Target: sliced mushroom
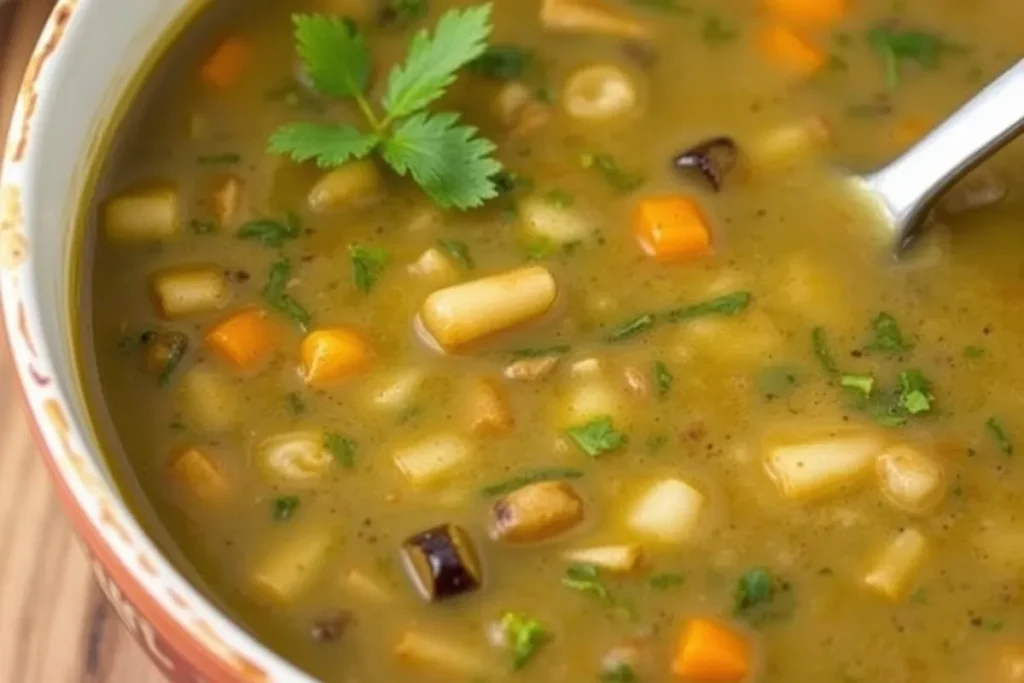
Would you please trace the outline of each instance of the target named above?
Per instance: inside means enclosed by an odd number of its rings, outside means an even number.
[[[735,166],[738,158],[738,149],[734,140],[730,137],[720,136],[703,141],[687,150],[675,158],[673,162],[676,168],[688,172],[696,171],[716,192],[720,190],[726,177]]]
[[[480,588],[482,577],[480,564],[471,540],[465,530],[455,524],[444,524],[416,534],[403,543],[401,556],[408,575],[421,595],[429,601],[442,600]]]
[[[583,501],[571,486],[561,481],[545,481],[525,486],[495,501],[492,511],[491,534],[492,538],[513,543],[528,543],[547,540],[573,528],[582,521],[584,513]]]

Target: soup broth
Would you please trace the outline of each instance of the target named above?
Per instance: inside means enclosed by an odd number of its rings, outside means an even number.
[[[117,431],[124,481],[136,481],[178,550],[229,611],[276,650],[324,681],[705,681],[934,683],[1024,680],[1022,443],[1024,323],[1016,308],[1024,287],[1019,232],[1024,214],[1024,149],[1018,143],[976,171],[938,205],[921,240],[899,261],[888,250],[884,223],[843,178],[841,169],[868,169],[892,159],[1024,52],[1024,6],[1015,0],[643,2],[499,1],[490,8],[488,46],[425,111],[457,113],[495,145],[500,174],[474,159],[448,160],[446,184],[420,183],[378,152],[343,163],[299,163],[267,142],[283,125],[318,123],[308,156],[338,154],[337,130],[371,130],[343,82],[366,50],[368,101],[380,125],[387,83],[419,32],[444,34],[445,17],[482,16],[482,5],[459,1],[281,0],[238,3],[174,48],[162,78],[105,169],[84,319],[101,402]],[[460,211],[452,187],[474,175],[499,191],[480,206]],[[443,157],[447,136],[423,136],[427,165]],[[459,49],[455,38],[419,77]]]

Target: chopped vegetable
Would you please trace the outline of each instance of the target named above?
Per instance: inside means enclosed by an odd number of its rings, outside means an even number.
[[[230,175],[221,180],[212,193],[210,199],[211,208],[216,218],[214,228],[230,226],[235,223],[242,208],[244,189],[244,183],[238,176]],[[192,220],[193,231],[196,232],[197,220]]]
[[[240,226],[235,236],[240,239],[254,241],[271,247],[278,248],[284,245],[288,241],[295,239],[299,236],[301,231],[297,218],[294,214],[289,213],[283,222],[267,219],[262,219],[250,221]]]
[[[623,170],[612,156],[605,154],[583,153],[580,158],[581,164],[585,169],[595,169],[600,172],[611,187],[622,192],[630,192],[641,186],[646,181],[642,175]]]
[[[798,76],[809,77],[825,66],[828,60],[825,52],[785,25],[775,24],[764,29],[759,36],[758,46],[760,51],[768,60],[781,68]]]
[[[424,279],[432,286],[449,286],[457,282],[460,278],[459,273],[451,259],[440,248],[430,247],[423,252],[416,261],[407,267],[409,273]]]
[[[484,680],[491,668],[476,649],[440,639],[435,634],[416,631],[406,631],[395,646],[393,651],[395,658],[407,664],[416,666],[433,675],[440,671],[468,680],[473,679]]]
[[[573,564],[567,568],[566,574],[561,581],[562,585],[573,590],[591,594],[606,602],[611,602],[611,592],[600,578],[598,568],[590,564]]]
[[[930,383],[918,370],[910,370],[899,373],[900,387],[899,403],[908,413],[915,415],[930,411],[934,400]]]
[[[711,315],[733,316],[746,310],[752,299],[750,292],[738,291],[703,302],[669,311],[666,316],[669,322],[676,323]]]
[[[388,252],[385,248],[353,244],[349,248],[349,257],[352,269],[352,280],[356,289],[364,293],[369,293],[373,288],[387,264],[390,257]]]
[[[278,339],[278,329],[262,309],[250,307],[241,310],[214,326],[205,337],[206,344],[223,359],[242,372],[253,372],[265,364],[276,350]]]
[[[542,481],[521,487],[498,499],[492,507],[490,531],[492,538],[513,543],[531,543],[549,539],[570,530],[582,521],[584,513],[583,501],[572,487],[564,481]]]
[[[882,60],[887,84],[890,88],[898,87],[900,79],[900,67],[903,62],[910,62],[930,70],[936,69],[939,65],[942,55],[962,50],[937,34],[916,30],[900,30],[882,26],[868,30],[867,42]]]
[[[839,368],[834,356],[829,346],[825,330],[821,327],[816,327],[812,332],[812,344],[815,355],[818,359],[825,371],[831,374],[835,374],[839,373]]]
[[[336,460],[340,465],[348,469],[352,469],[355,464],[355,458],[358,448],[357,442],[336,432],[329,431],[324,434],[323,446]]]
[[[618,449],[625,445],[627,441],[626,435],[616,430],[610,417],[605,416],[593,420],[585,424],[570,428],[566,432],[568,437],[582,450],[590,457],[596,457]]]
[[[176,402],[180,409],[187,424],[194,428],[208,432],[224,432],[238,425],[243,415],[244,400],[240,388],[228,374],[208,365],[191,368],[182,376],[178,384]]]
[[[860,392],[866,397],[870,397],[874,387],[875,380],[871,375],[859,374],[847,374],[845,373],[840,376],[840,385]]]
[[[599,546],[568,551],[563,556],[575,564],[591,566],[607,571],[619,573],[628,573],[637,567],[642,557],[642,551],[640,546],[636,544]]]
[[[654,325],[655,319],[652,314],[644,314],[634,318],[618,327],[607,337],[607,341],[612,343],[624,340],[650,328]]]
[[[533,59],[532,53],[528,50],[519,46],[510,44],[491,45],[478,57],[469,63],[468,68],[474,72],[495,80],[504,81],[509,81],[522,78]]]
[[[498,483],[484,487],[480,492],[487,497],[498,496],[507,494],[531,484],[544,481],[567,480],[581,478],[584,474],[581,470],[566,468],[551,467],[532,470]]]
[[[808,435],[794,439],[790,437],[768,446],[765,453],[765,466],[769,475],[787,498],[800,500],[824,496],[861,482],[870,474],[876,458],[882,447],[881,439],[874,434],[847,430],[827,432],[820,436]]]
[[[995,417],[990,417],[985,424],[987,430],[996,445],[1001,452],[1006,455],[1013,455],[1014,451],[1014,446],[1009,434],[1001,421]]]
[[[636,533],[648,539],[669,545],[680,544],[690,539],[697,531],[700,518],[704,505],[704,495],[681,479],[664,479],[655,483],[645,490],[629,509],[627,517],[627,525]]]
[[[220,43],[201,66],[200,71],[201,80],[207,85],[223,90],[229,89],[237,85],[243,72],[251,60],[251,45],[244,39],[237,36],[230,36]]]
[[[769,603],[774,599],[777,587],[777,582],[774,576],[764,568],[755,568],[742,575],[738,581],[734,598],[734,615],[743,615],[756,607]]]
[[[865,576],[863,580],[868,587],[892,601],[898,600],[906,593],[917,573],[925,561],[928,549],[928,542],[922,533],[913,528],[907,528],[894,538],[886,547]]]
[[[285,259],[276,262],[271,265],[266,283],[262,291],[263,300],[270,306],[287,316],[297,323],[301,329],[306,330],[312,321],[310,313],[289,294],[285,291],[292,277],[291,262]]]
[[[324,174],[308,192],[307,203],[312,211],[322,214],[371,204],[382,198],[384,191],[384,179],[377,164],[372,159],[361,159],[346,162]]]
[[[321,432],[311,431],[298,431],[275,435],[262,440],[255,449],[255,464],[262,474],[272,483],[286,482],[296,484],[313,483],[322,479],[330,470],[333,460],[332,456],[324,447],[324,440]]]
[[[401,557],[407,573],[421,595],[428,601],[443,600],[478,589],[482,582],[481,566],[471,540],[465,530],[455,524],[445,524],[415,534],[402,543]]]
[[[353,159],[361,159],[376,151],[397,174],[410,175],[440,207],[464,209],[476,207],[498,194],[494,178],[502,166],[493,158],[494,144],[478,136],[476,128],[459,123],[459,114],[426,112],[425,108],[442,96],[455,79],[459,69],[484,54],[491,29],[491,5],[449,10],[441,17],[432,36],[423,30],[414,38],[405,62],[395,67],[388,76],[381,104],[385,115],[378,114],[365,95],[370,81],[371,57],[364,37],[353,22],[321,15],[298,15],[294,17],[296,41],[305,69],[317,91],[336,99],[353,99],[369,123],[370,133],[340,124],[293,123],[280,128],[270,137],[270,151],[289,155],[298,162],[314,160],[323,168],[335,168]]]
[[[500,384],[494,379],[490,377],[480,377],[471,382],[467,398],[471,430],[476,434],[484,434],[495,435],[505,433],[515,426],[515,418],[507,398]]]
[[[673,673],[687,681],[713,681],[721,683],[740,683],[746,679],[752,667],[750,646],[742,636],[715,622],[704,619],[697,618],[689,620],[681,634],[672,666]]]
[[[373,348],[361,333],[351,328],[340,327],[314,331],[305,336],[300,347],[302,377],[307,384],[317,386],[325,386],[367,371],[372,363],[374,356]]]
[[[644,197],[635,207],[632,223],[633,232],[643,250],[657,260],[667,262],[704,255],[711,251],[711,236],[710,229],[695,201],[683,196]]]
[[[172,332],[153,333],[144,335],[143,366],[147,372],[157,377],[158,386],[167,387],[171,378],[184,359],[190,344],[189,337],[181,332]]]
[[[163,318],[172,320],[209,313],[218,310],[225,304],[229,297],[228,283],[221,268],[213,266],[201,267],[178,267],[162,271],[153,275],[151,281],[153,297]]]
[[[922,514],[934,508],[941,500],[945,492],[945,477],[941,466],[932,458],[924,454],[917,449],[907,445],[898,444],[887,448],[877,458],[876,467],[883,496],[898,509],[914,514]]]
[[[667,397],[671,390],[674,382],[674,377],[664,362],[660,361],[652,361],[652,370],[654,375],[657,391],[658,398],[663,398]]]
[[[868,350],[875,350],[895,353],[911,349],[912,345],[905,339],[895,318],[890,314],[883,312],[876,317],[872,323],[873,338],[864,348]]]
[[[523,668],[543,644],[550,640],[550,635],[538,620],[516,613],[506,613],[501,619],[501,627],[513,655],[513,669],[518,670]]]
[[[783,170],[818,161],[822,151],[832,139],[832,135],[824,120],[817,116],[813,116],[769,128],[745,145],[746,158],[756,174],[767,178],[773,177]]]
[[[209,454],[198,447],[192,446],[183,449],[173,456],[170,464],[170,468],[174,476],[193,496],[206,503],[211,503],[222,500],[227,496],[231,488],[228,480]]]
[[[594,225],[579,211],[571,208],[571,201],[565,201],[572,196],[552,192],[545,196],[530,195],[524,198],[517,204],[519,221],[528,236],[554,245],[563,246],[582,241],[594,234]],[[552,201],[552,193],[554,197],[558,201]]]
[[[294,603],[313,584],[326,564],[335,540],[333,531],[324,527],[298,527],[293,525],[288,528],[292,535],[282,539],[278,538],[264,554],[257,557],[248,577],[248,587],[257,597],[282,605]]]
[[[729,137],[721,136],[702,141],[679,155],[673,161],[674,166],[683,171],[696,171],[716,192],[720,190],[728,174],[735,168],[738,158],[738,148],[734,140]]]
[[[640,103],[640,94],[631,76],[619,67],[603,64],[581,68],[569,75],[562,93],[562,103],[567,113],[573,118],[586,123],[601,123],[622,117],[635,111]]]
[[[393,461],[410,485],[417,489],[425,489],[441,483],[450,478],[469,464],[472,454],[472,445],[462,438],[453,434],[442,433],[396,450],[393,456]]]
[[[273,499],[272,504],[272,516],[275,521],[286,521],[292,517],[300,504],[300,500],[298,496],[292,495],[282,495]]]
[[[469,249],[465,242],[458,240],[442,238],[438,240],[438,245],[456,260],[461,265],[468,270],[474,269],[475,265]]]

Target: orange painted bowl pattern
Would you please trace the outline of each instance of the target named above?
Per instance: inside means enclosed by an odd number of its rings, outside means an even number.
[[[78,297],[76,234],[82,197],[88,193],[93,160],[119,122],[133,86],[151,70],[163,44],[174,37],[210,0],[60,0],[33,54],[14,111],[0,179],[0,300],[20,390],[40,451],[62,501],[89,554],[96,579],[129,631],[173,683],[313,683],[311,678],[277,656],[223,614],[176,570],[134,519],[112,479],[90,420],[75,362],[72,311]]]

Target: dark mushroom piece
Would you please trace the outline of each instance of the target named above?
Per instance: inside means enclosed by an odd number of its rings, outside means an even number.
[[[408,575],[422,596],[429,601],[442,600],[480,588],[482,576],[479,562],[471,540],[465,530],[455,524],[444,524],[416,534],[406,540],[402,546],[401,556]]]
[[[703,141],[677,156],[673,161],[675,167],[686,172],[696,171],[703,177],[716,192],[720,190],[726,177],[735,166],[738,159],[738,148],[732,137],[720,136]]]

